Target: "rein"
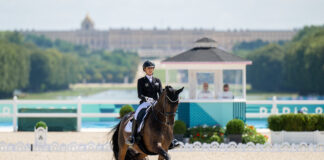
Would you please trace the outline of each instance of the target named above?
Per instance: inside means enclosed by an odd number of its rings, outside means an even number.
[[[157,115],[155,114],[154,107],[152,107],[152,113],[154,114],[153,117],[162,124],[168,125],[169,126],[174,124],[169,122],[168,121],[168,117],[171,116],[175,116],[176,114],[176,112],[165,112],[165,110],[166,100],[170,101],[172,103],[178,103],[179,101],[179,96],[178,99],[173,101],[173,99],[172,101],[166,93],[166,96],[165,94],[166,98],[164,98],[163,108],[163,112],[159,111],[156,111],[163,116],[164,116],[165,120],[166,121],[161,121]]]

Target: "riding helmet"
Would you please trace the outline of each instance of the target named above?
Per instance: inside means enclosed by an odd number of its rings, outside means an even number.
[[[155,67],[155,64],[152,62],[148,60],[144,62],[143,65],[143,69],[144,71],[146,67]]]

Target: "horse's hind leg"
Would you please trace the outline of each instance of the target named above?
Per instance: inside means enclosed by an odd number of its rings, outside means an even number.
[[[118,160],[125,160],[125,157],[128,147],[127,145],[124,145],[119,147],[119,151]]]

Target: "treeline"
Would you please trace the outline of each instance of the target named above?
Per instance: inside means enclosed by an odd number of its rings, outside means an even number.
[[[240,43],[235,44],[232,49],[234,54],[235,54],[242,57],[246,58],[251,52],[252,51],[265,46],[270,44],[270,42],[266,41],[262,41],[261,39],[257,39],[257,40],[249,42],[246,42],[244,41]],[[272,43],[280,45],[284,45],[287,41],[279,40],[281,41],[273,42]]]
[[[296,92],[302,95],[312,94],[323,95],[324,93],[324,26],[309,26],[311,27],[306,27],[299,31],[292,41],[287,42],[281,45],[277,43],[272,43],[262,46],[251,51],[246,56],[246,58],[253,61],[253,64],[247,67],[247,82],[252,85],[252,89],[256,91],[275,92]]]
[[[87,46],[77,45],[72,44],[68,42],[57,39],[58,40],[53,41],[42,35],[41,36],[33,35],[26,35],[25,38],[27,42],[31,42],[39,47],[45,49],[54,48],[63,53],[67,55],[75,55],[79,57],[79,62],[82,68],[82,80],[85,80],[87,82],[94,82],[98,83],[105,82],[119,82],[119,83],[124,81],[124,77],[128,77],[129,81],[132,81],[135,77],[137,66],[140,61],[139,56],[134,52],[126,52],[122,50],[115,50],[110,52],[103,50],[90,50]]]
[[[75,45],[61,40],[52,41],[44,36],[28,35],[23,35],[17,32],[0,32],[0,97],[3,98],[12,96],[12,92],[16,89],[32,92],[41,92],[51,90],[68,89],[69,84],[79,82],[124,82],[124,77],[128,77],[130,81],[134,78],[139,60],[137,53],[120,51],[122,50],[109,52],[102,50],[91,50],[86,46]]]

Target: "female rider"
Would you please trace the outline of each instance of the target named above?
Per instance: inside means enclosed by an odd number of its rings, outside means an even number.
[[[137,84],[138,96],[141,100],[140,99],[140,104],[138,108],[136,109],[134,117],[132,124],[132,131],[131,136],[127,139],[126,143],[129,145],[133,145],[135,142],[136,124],[137,117],[139,112],[143,109],[145,109],[151,105],[155,106],[155,104],[162,92],[162,86],[161,82],[158,78],[154,77],[153,76],[155,65],[153,62],[146,60],[143,64],[143,70],[146,74],[145,76],[139,79],[138,80]],[[174,139],[171,144],[169,148],[171,149],[179,145],[176,139]]]

